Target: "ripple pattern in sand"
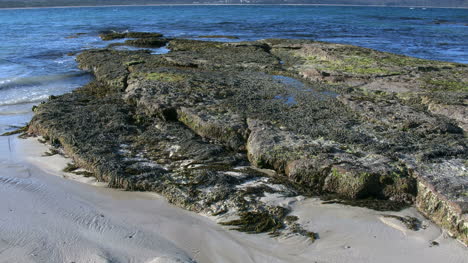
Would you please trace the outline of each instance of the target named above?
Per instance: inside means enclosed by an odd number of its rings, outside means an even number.
[[[0,168],[0,262],[144,262],[166,257],[174,262],[179,259],[183,262],[190,262],[189,256],[170,241],[153,233],[146,233],[135,226],[118,217],[114,217],[110,212],[100,209],[99,204],[106,201],[94,198],[95,193],[86,191],[93,187],[46,174],[37,168],[27,166],[12,160],[12,151],[8,150],[8,142],[0,140],[1,153]]]

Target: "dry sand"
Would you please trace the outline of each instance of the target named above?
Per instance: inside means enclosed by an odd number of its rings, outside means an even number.
[[[314,199],[299,201],[269,198],[293,207],[293,212],[307,228],[320,234],[320,238],[315,244],[301,237],[291,237],[271,238],[266,235],[250,235],[229,230],[216,224],[214,219],[191,213],[170,205],[156,194],[127,192],[106,188],[102,183],[61,172],[68,160],[60,156],[42,157],[47,148],[35,139],[22,140],[11,137],[0,137],[0,262],[157,262],[279,262],[422,262],[426,263],[435,262],[459,263],[468,262],[468,248],[448,237],[437,227],[423,218],[413,208],[394,214],[415,216],[422,219],[428,228],[418,231],[407,230],[398,220],[382,217],[380,212],[338,205],[325,205]],[[429,246],[432,240],[439,242],[438,246]]]

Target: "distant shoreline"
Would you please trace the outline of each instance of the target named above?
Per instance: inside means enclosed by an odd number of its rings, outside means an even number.
[[[17,10],[40,9],[46,9],[51,8],[55,9],[76,8],[95,8],[118,7],[135,7],[168,6],[330,6],[353,7],[371,7],[404,8],[422,8],[445,9],[468,9],[468,7],[445,7],[423,6],[397,6],[375,5],[357,5],[335,4],[148,4],[146,5],[94,5],[72,6],[52,6],[30,7],[0,7],[0,10]]]

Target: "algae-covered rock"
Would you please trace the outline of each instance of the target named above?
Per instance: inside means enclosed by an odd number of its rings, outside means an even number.
[[[279,60],[274,56],[263,49],[261,45],[232,45],[228,43],[190,40],[181,40],[177,39],[169,42],[168,48],[174,51],[164,56],[167,61],[172,64],[178,66],[201,67],[199,68],[214,69],[224,68],[243,69],[269,71],[280,70],[280,65]]]
[[[400,75],[407,75],[413,73],[427,73],[453,69],[464,65],[453,63],[431,61],[383,52],[365,48],[348,45],[326,43],[313,41],[299,40],[288,40],[269,39],[261,41],[268,44],[272,47],[271,52],[282,59],[287,67],[295,71],[306,78],[317,80],[326,80],[334,82],[366,83],[372,81],[376,77],[388,77]]]
[[[198,36],[198,38],[202,38],[215,39],[238,39],[240,38],[236,36],[222,35],[201,35],[203,36]]]
[[[76,59],[78,62],[81,69],[93,72],[97,80],[104,82],[109,86],[122,91],[126,86],[127,79],[129,72],[129,68],[131,64],[137,61],[140,62],[144,62],[151,54],[147,51],[114,51],[105,49],[103,50],[93,50],[79,54]]]
[[[426,60],[377,51],[370,49],[347,45],[326,43],[306,40],[292,40],[268,39],[260,41],[271,46],[270,52],[280,58],[287,70],[295,73],[308,80],[344,85],[365,90],[372,90],[387,93],[397,93],[407,97],[412,95],[417,99],[422,94],[426,95],[439,102],[436,104],[428,103],[431,112],[455,119],[466,132],[466,97],[468,93],[468,66],[463,64]],[[460,101],[464,101],[461,108]]]
[[[411,202],[416,192],[414,179],[408,175],[407,171],[393,160],[383,156],[362,152],[346,152],[338,143],[321,139],[315,140],[306,136],[293,136],[289,133],[253,120],[248,121],[251,132],[247,145],[249,159],[256,166],[272,168],[283,173],[298,183],[305,184],[318,194],[331,193],[337,193],[343,197],[351,199],[373,197],[396,200],[403,202]]]
[[[143,38],[139,39],[136,39],[126,40],[124,44],[128,46],[131,46],[143,48],[159,48],[165,46],[169,41],[165,39],[159,38]]]
[[[102,40],[106,41],[118,39],[129,38],[158,38],[163,36],[163,35],[159,33],[141,32],[126,32],[122,33],[116,32],[106,32],[99,35]]]
[[[125,43],[153,47],[168,44],[171,53],[158,55],[145,51],[122,51],[103,49],[85,51],[77,57],[78,66],[95,74],[95,81],[69,94],[65,94],[38,106],[28,129],[29,133],[45,136],[51,143],[61,146],[77,165],[86,169],[110,186],[133,190],[155,191],[165,196],[170,202],[191,210],[217,216],[226,224],[247,232],[296,233],[315,237],[287,217],[288,208],[262,201],[265,194],[276,194],[284,196],[310,195],[335,196],[334,202],[368,206],[383,210],[415,203],[420,210],[461,240],[467,241],[466,221],[468,180],[466,175],[468,154],[466,135],[466,65],[423,60],[353,46],[301,40],[270,39],[261,41],[228,43],[177,39],[168,40],[149,34],[113,34],[105,38],[138,38]]]

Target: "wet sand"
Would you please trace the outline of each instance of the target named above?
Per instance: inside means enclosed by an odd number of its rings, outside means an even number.
[[[21,140],[14,137],[0,137],[0,262],[193,262],[408,262],[468,262],[468,249],[442,232],[438,227],[426,220],[413,209],[391,214],[417,216],[428,228],[417,231],[408,230],[397,220],[382,217],[383,213],[361,208],[321,204],[319,200],[290,201],[284,198],[283,203],[293,208],[292,214],[299,216],[301,222],[311,231],[318,232],[321,237],[314,244],[302,237],[288,237],[272,238],[265,235],[250,235],[229,230],[215,223],[214,219],[186,211],[171,205],[157,195],[150,193],[125,192],[107,188],[91,179],[67,174],[61,171],[69,161],[61,156],[41,157],[48,148],[33,139]],[[434,240],[440,245],[431,247]]]

